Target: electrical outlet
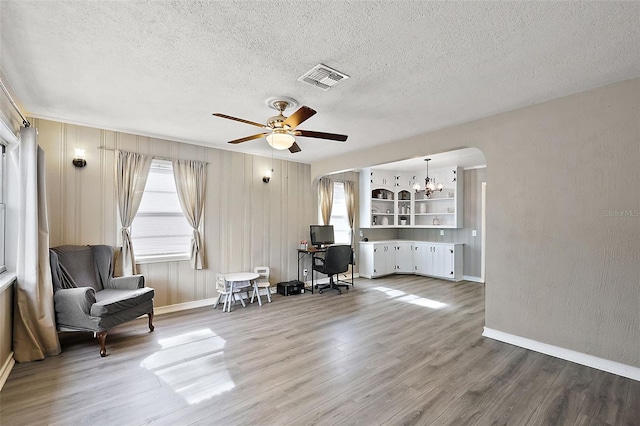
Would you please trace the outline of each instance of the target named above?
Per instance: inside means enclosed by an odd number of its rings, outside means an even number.
[[[472,236],[475,237],[477,236],[477,230],[473,229],[475,230],[472,230]]]
[[[308,275],[308,270],[306,269],[303,270],[303,275],[306,276]]]
[[[444,236],[445,235],[445,231],[444,230],[440,230],[440,236]]]

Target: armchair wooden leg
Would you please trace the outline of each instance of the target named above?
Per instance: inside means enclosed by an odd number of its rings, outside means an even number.
[[[105,344],[108,331],[101,331],[96,334],[100,347],[100,356],[103,357],[107,356],[106,349],[106,344]]]
[[[154,315],[153,311],[148,314],[149,326],[150,332],[153,332],[155,327],[154,327],[153,323],[153,319]]]

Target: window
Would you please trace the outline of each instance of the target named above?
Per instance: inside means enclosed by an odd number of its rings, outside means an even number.
[[[131,227],[131,236],[135,254],[137,258],[145,258],[173,256],[189,257],[192,229],[184,216],[180,206],[173,176],[173,169],[170,161],[153,159],[144,192],[138,211]]]
[[[331,215],[330,224],[334,226],[334,236],[336,244],[351,244],[351,231],[348,218],[344,185],[342,182],[333,182],[333,203]]]

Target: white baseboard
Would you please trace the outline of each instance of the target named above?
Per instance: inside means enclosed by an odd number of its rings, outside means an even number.
[[[479,277],[463,275],[463,280],[480,283],[484,283],[485,281],[483,278]]]
[[[12,369],[15,364],[15,360],[13,354],[13,352],[11,352],[8,357],[4,364],[0,370],[0,391],[1,391],[4,385],[7,380]]]
[[[161,315],[181,311],[203,307],[208,306],[213,306],[217,298],[209,298],[195,301],[163,306],[154,308],[154,315]]]
[[[496,340],[517,346],[562,359],[632,379],[640,382],[640,368],[605,359],[579,352],[525,338],[484,327],[483,336]]]

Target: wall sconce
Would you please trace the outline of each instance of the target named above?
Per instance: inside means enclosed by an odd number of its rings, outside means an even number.
[[[264,175],[262,179],[264,183],[269,183],[270,179],[272,175],[272,170],[273,169],[269,170],[270,169],[266,170]]]
[[[87,162],[86,161],[85,150],[83,149],[75,149],[75,154],[72,162],[74,166],[81,168],[86,166]]]

